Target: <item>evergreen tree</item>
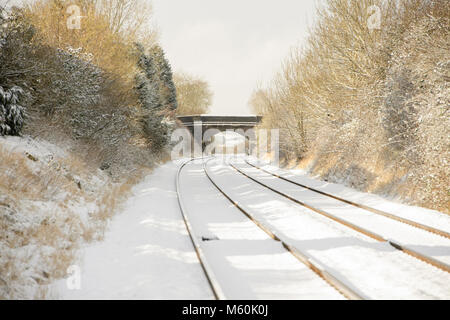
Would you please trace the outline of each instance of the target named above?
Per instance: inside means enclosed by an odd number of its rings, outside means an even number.
[[[0,135],[18,135],[23,127],[24,123],[25,111],[23,107],[19,104],[24,92],[19,86],[15,86],[8,90],[6,90],[0,85]]]
[[[162,107],[160,92],[159,79],[158,79],[156,67],[152,57],[145,54],[145,50],[141,44],[135,44],[139,55],[138,61],[138,65],[140,72],[136,76],[136,87],[141,102],[144,108],[148,110],[160,111]]]
[[[136,89],[144,111],[143,122],[143,129],[154,150],[161,150],[168,143],[169,129],[167,125],[164,121],[164,114],[165,108],[163,101],[161,86],[161,80],[159,69],[156,62],[156,57],[152,55],[147,55],[142,45],[136,43],[136,47],[138,55],[138,66],[140,70],[135,78],[136,84]]]
[[[169,142],[169,129],[162,116],[158,115],[151,114],[145,116],[143,120],[144,126],[144,130],[150,142],[153,149],[154,150],[158,151],[164,148]]]
[[[164,110],[171,111],[176,110],[178,106],[177,102],[177,98],[176,89],[173,79],[173,75],[169,61],[166,59],[165,54],[163,50],[160,46],[156,45],[149,51],[155,63],[158,79],[160,83],[160,93],[163,106]]]

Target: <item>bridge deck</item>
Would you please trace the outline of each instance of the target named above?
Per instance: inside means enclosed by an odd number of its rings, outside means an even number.
[[[194,116],[180,116],[176,117],[187,127],[192,126],[197,123],[197,124],[201,124],[204,126],[248,126],[252,127],[255,126],[261,122],[262,118],[261,116],[250,115],[248,116],[228,116],[206,115],[196,115]]]

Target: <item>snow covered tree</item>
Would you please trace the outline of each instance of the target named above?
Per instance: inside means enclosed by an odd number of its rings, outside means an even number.
[[[146,54],[144,47],[140,44],[136,44],[136,48],[138,56],[138,66],[140,70],[135,77],[136,87],[137,93],[143,108],[143,125],[144,131],[154,150],[160,150],[168,143],[169,128],[165,121],[165,107],[163,104],[163,97],[160,84],[161,84],[158,67],[157,66],[155,56],[151,54]]]
[[[0,49],[1,49],[6,41],[4,38],[5,38],[5,33],[6,16],[6,12],[4,8],[0,5]]]
[[[141,102],[144,109],[158,111],[162,109],[162,104],[160,94],[160,88],[157,73],[156,67],[152,56],[145,54],[145,50],[141,44],[136,44],[136,48],[139,56],[138,59],[138,66],[140,70],[135,79],[136,83],[136,89],[138,93]]]
[[[27,85],[23,80],[23,75],[30,70],[35,71],[35,67],[34,63],[24,57],[24,54],[32,44],[30,40],[33,35],[33,30],[31,26],[20,19],[20,11],[16,8],[7,10],[0,5],[0,135],[19,135],[24,125],[25,115],[24,101],[25,93],[23,88],[28,89]]]
[[[165,121],[163,116],[157,115],[153,115],[151,114],[144,117],[144,131],[146,134],[153,150],[158,151],[162,150],[169,142],[169,128]]]
[[[24,93],[21,87],[15,86],[8,90],[6,90],[0,85],[0,135],[18,135],[23,127],[24,123],[25,112],[24,108],[20,104],[20,100]]]
[[[175,85],[173,79],[173,75],[171,67],[169,62],[166,58],[163,49],[158,45],[154,45],[150,51],[150,53],[154,61],[158,75],[157,74],[160,84],[160,92],[163,108],[168,111],[172,111],[176,110],[178,106],[177,101],[177,94]]]

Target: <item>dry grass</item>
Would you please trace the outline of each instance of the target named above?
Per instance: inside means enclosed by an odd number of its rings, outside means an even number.
[[[89,178],[99,174],[73,155],[62,158],[55,158],[49,161],[36,156],[20,152],[14,152],[0,145],[0,299],[39,299],[48,297],[48,286],[52,281],[65,277],[67,268],[76,262],[77,251],[82,243],[99,240],[103,238],[108,222],[128,195],[132,188],[139,180],[139,171],[127,180],[120,183],[112,183],[108,177],[104,176],[97,182]]]

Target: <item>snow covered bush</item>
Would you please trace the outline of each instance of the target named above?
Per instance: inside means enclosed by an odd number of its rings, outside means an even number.
[[[6,32],[5,32],[7,20],[7,14],[5,9],[0,5],[0,49],[2,48],[6,41],[5,38]]]
[[[169,128],[163,116],[158,115],[150,114],[143,118],[144,126],[144,130],[146,133],[153,149],[158,151],[161,150],[168,145],[169,141]]]
[[[136,88],[141,103],[144,109],[148,110],[161,111],[162,107],[162,103],[160,95],[160,87],[159,82],[157,78],[156,67],[152,57],[144,52],[144,48],[140,45],[137,45],[138,53],[139,56],[138,61],[139,72],[136,75],[135,82],[136,80]]]
[[[67,97],[67,100],[63,101],[69,107],[72,105],[85,105],[85,106],[98,104],[102,98],[102,94],[101,90],[105,80],[104,74],[100,68],[92,63],[93,58],[92,54],[84,52],[82,48],[75,49],[71,47],[69,47],[65,50],[58,49],[56,56],[63,68],[64,73],[57,83],[57,90],[59,90],[61,96]],[[59,108],[64,108],[64,104],[59,106]]]
[[[14,15],[9,13],[0,4],[0,135],[19,135],[24,125],[25,117],[25,109],[23,103],[25,92],[21,86],[16,84],[21,82],[14,79],[7,79],[7,75],[13,75],[20,72],[20,68],[10,67],[4,58],[11,49],[11,45],[16,45],[14,50],[22,50],[22,44],[21,39],[27,29],[25,25],[19,23],[15,23]],[[19,52],[16,57],[18,60],[14,65],[20,63],[21,54]]]

